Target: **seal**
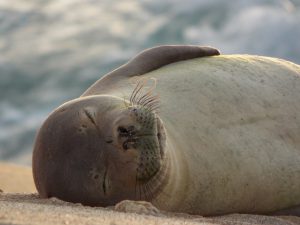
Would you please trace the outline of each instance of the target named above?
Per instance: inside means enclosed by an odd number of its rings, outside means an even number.
[[[290,208],[297,208],[300,204],[300,114],[300,66],[286,61],[267,57],[240,55],[220,55],[216,49],[191,46],[161,46],[144,52],[123,66],[100,79],[81,96],[62,105],[51,113],[38,132],[33,153],[33,175],[38,192],[43,197],[55,197],[68,201],[94,206],[106,206],[113,205],[123,200],[145,200],[162,210],[205,215],[216,215],[230,213],[253,213],[266,214]]]

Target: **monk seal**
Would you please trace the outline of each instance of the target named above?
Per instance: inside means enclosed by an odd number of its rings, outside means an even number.
[[[231,213],[252,213],[265,214],[300,205],[300,66],[286,61],[268,57],[241,55],[219,55],[218,51],[211,48],[198,48],[194,46],[161,46],[142,53],[128,63],[100,79],[94,84],[80,97],[64,104],[52,112],[38,132],[33,153],[33,175],[38,192],[43,197],[57,197],[63,200],[94,206],[104,206],[113,205],[122,200],[146,200],[162,210],[204,215],[215,215]]]

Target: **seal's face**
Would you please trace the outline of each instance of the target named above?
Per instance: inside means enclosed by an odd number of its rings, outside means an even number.
[[[140,106],[134,106],[126,107],[121,99],[110,96],[98,96],[78,99],[65,104],[52,113],[40,129],[36,141],[33,154],[33,173],[37,189],[43,198],[53,196],[67,201],[78,202],[89,205],[98,205],[105,206],[114,204],[125,199],[137,200],[146,198],[148,194],[141,194],[143,190],[142,186],[154,179],[161,171],[164,157],[165,133],[161,122],[155,113]]]

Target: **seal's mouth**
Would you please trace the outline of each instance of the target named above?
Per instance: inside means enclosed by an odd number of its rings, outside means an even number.
[[[125,155],[133,155],[135,156],[131,159],[136,162],[136,174],[137,180],[144,181],[148,181],[160,170],[164,156],[165,146],[165,133],[162,122],[156,113],[142,106],[134,106],[126,108],[122,113],[122,116],[115,121],[115,126],[117,129],[115,135],[117,142],[117,147],[121,150],[121,154],[125,157]]]

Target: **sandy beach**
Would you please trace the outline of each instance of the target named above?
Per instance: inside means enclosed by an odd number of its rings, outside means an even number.
[[[287,216],[277,217],[253,215],[237,214],[215,217],[205,217],[183,214],[163,212],[145,208],[141,205],[132,205],[124,203],[126,207],[112,207],[108,208],[96,207],[89,207],[79,204],[75,204],[62,201],[55,198],[47,199],[41,199],[38,195],[35,190],[30,168],[1,163],[0,166],[0,188],[3,192],[0,192],[0,224],[79,224],[101,224],[105,225],[132,224],[147,224],[151,225],[158,224],[184,224],[188,225],[192,224],[223,225],[247,225],[251,224],[260,225],[272,224],[277,225],[288,225],[300,224],[300,218]]]
[[[0,190],[2,190],[2,192],[9,193],[32,193],[36,192],[36,189],[34,185],[31,168],[28,167],[11,164],[5,163],[1,163],[0,161]]]

